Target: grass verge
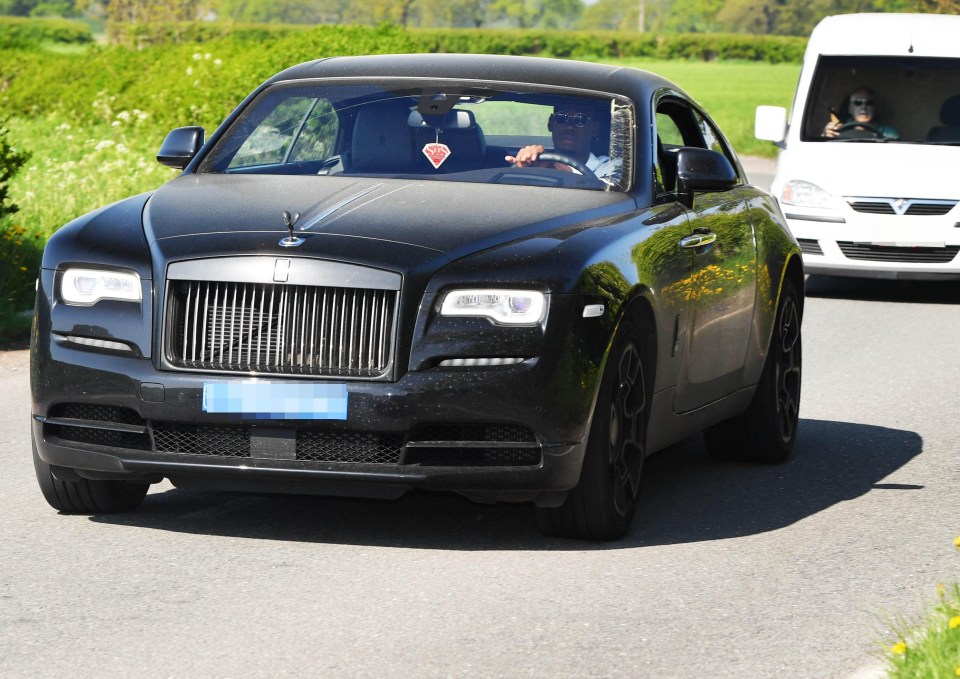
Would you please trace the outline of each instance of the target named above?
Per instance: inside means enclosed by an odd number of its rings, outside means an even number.
[[[913,627],[901,620],[893,626],[899,640],[886,651],[885,656],[889,679],[945,679],[949,677],[960,677],[960,584],[955,582],[948,586],[938,586],[938,600],[924,617],[923,623],[918,627]],[[960,536],[954,539],[954,546],[960,551]]]

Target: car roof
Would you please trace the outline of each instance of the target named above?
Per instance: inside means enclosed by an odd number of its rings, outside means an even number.
[[[300,64],[284,70],[263,84],[302,79],[344,77],[413,77],[464,80],[481,80],[565,87],[625,96],[637,102],[649,101],[653,91],[667,89],[686,96],[675,84],[656,74],[634,68],[553,58],[467,54],[397,54],[324,58]]]

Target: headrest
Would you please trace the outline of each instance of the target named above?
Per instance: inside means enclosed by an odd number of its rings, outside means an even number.
[[[407,115],[406,107],[391,105],[386,106],[371,105],[360,110],[357,115],[352,142],[353,171],[390,172],[408,171],[413,160],[412,134],[406,123]]]
[[[956,95],[945,100],[941,107],[940,114],[940,118],[944,125],[954,127],[960,127],[960,95]]]

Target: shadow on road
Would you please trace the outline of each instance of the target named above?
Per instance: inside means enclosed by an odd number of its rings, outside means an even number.
[[[949,304],[954,305],[960,303],[960,281],[926,281],[867,279],[819,275],[811,275],[806,279],[805,294],[809,297],[836,298],[869,301],[937,304]]]
[[[915,487],[879,483],[922,451],[922,439],[916,433],[876,426],[802,419],[796,453],[787,464],[773,466],[718,462],[708,457],[700,436],[689,439],[649,459],[642,502],[631,533],[623,540],[605,545],[547,538],[539,535],[529,505],[479,505],[452,494],[414,492],[395,502],[299,496],[272,496],[205,493],[176,489],[148,495],[142,508],[133,514],[92,516],[92,521],[188,533],[285,541],[453,550],[569,550],[616,549],[739,537],[779,529],[845,501],[882,487],[913,491]]]

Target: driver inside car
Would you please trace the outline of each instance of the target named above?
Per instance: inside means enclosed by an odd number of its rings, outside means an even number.
[[[892,127],[878,123],[875,118],[876,112],[875,93],[867,87],[861,87],[854,91],[847,99],[848,103],[847,110],[848,116],[847,120],[841,120],[831,108],[831,118],[824,128],[822,136],[826,138],[866,138],[871,136],[895,140],[900,138],[899,133]]]
[[[599,113],[594,108],[584,104],[571,103],[556,106],[547,123],[547,128],[552,136],[555,154],[566,156],[582,165],[599,179],[614,183],[615,175],[619,174],[619,160],[612,160],[606,155],[596,156],[591,149],[591,144],[597,139],[600,129]],[[505,156],[505,160],[516,167],[546,167],[566,171],[582,173],[581,170],[559,161],[539,159],[540,155],[545,153],[544,145],[532,144],[519,149],[515,156]]]

